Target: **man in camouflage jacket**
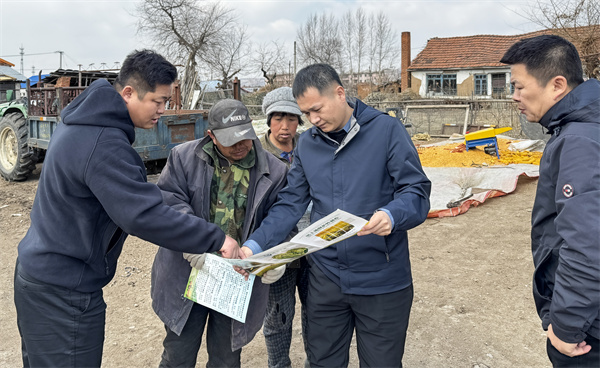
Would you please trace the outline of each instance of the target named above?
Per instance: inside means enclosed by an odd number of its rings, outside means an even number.
[[[287,166],[262,148],[253,130],[247,109],[241,102],[234,100],[223,100],[214,105],[208,115],[209,125],[208,135],[202,139],[182,144],[173,149],[158,182],[165,202],[181,212],[196,215],[216,224],[227,234],[240,243],[246,240],[255,228],[259,226],[277,197],[278,192],[286,183]],[[208,367],[234,367],[240,365],[241,348],[250,341],[261,328],[265,313],[269,289],[264,278],[255,281],[245,323],[241,323],[183,297],[192,266],[199,268],[203,265],[197,261],[200,256],[167,250],[159,250],[155,258],[152,271],[152,289],[153,309],[164,323],[167,332],[160,367],[195,366],[204,328],[207,324],[207,347],[209,358]]]

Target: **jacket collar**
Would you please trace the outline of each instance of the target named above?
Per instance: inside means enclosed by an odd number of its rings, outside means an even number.
[[[335,150],[335,155],[352,140],[358,133],[363,125],[367,124],[380,115],[385,113],[372,108],[368,109],[369,106],[365,104],[357,98],[348,98],[347,101],[348,105],[353,108],[353,115],[352,113],[350,128],[347,135],[341,143],[339,144],[316,126],[310,127],[310,134],[314,137],[319,134],[324,139],[331,142],[336,145],[340,146]]]
[[[600,105],[600,81],[593,79],[589,79],[572,90],[563,98],[550,108],[542,118],[539,123],[548,129],[551,134],[560,127],[572,121],[585,122],[594,122],[594,117],[598,112]]]

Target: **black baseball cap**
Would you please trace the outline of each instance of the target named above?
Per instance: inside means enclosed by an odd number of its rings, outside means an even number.
[[[212,131],[219,143],[226,147],[232,146],[240,141],[248,139],[257,139],[248,110],[242,102],[234,99],[226,99],[220,101],[213,105],[208,114],[208,129]]]

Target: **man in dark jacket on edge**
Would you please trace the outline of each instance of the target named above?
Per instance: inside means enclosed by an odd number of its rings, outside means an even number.
[[[301,217],[312,199],[313,203],[311,218],[313,222],[329,214],[338,208],[370,220],[357,236],[309,255],[309,282],[306,306],[307,318],[306,335],[308,359],[312,367],[344,367],[348,365],[348,354],[353,333],[355,329],[360,366],[379,367],[401,366],[413,294],[408,245],[407,230],[421,224],[428,214],[431,183],[424,174],[415,148],[405,128],[395,119],[356,100],[349,103],[338,75],[330,65],[314,64],[299,71],[293,85],[293,93],[301,110],[314,126],[301,135],[295,150],[294,160],[287,178],[289,184],[280,192],[278,202],[272,207],[267,217],[241,249],[249,255],[281,243]]]
[[[128,233],[164,247],[190,253],[219,252],[226,258],[239,258],[239,244],[215,225],[195,216],[182,213],[164,204],[160,190],[156,185],[148,183],[143,162],[131,145],[135,139],[135,128],[153,128],[164,111],[177,75],[175,67],[158,54],[145,50],[132,52],[125,60],[113,88],[105,79],[93,83],[62,112],[62,120],[53,135],[45,160],[31,214],[31,226],[18,248],[15,276],[14,295],[18,325],[22,340],[23,365],[39,367],[99,367],[102,359],[106,307],[101,290],[114,277],[118,258]]]
[[[535,268],[533,284],[534,299],[543,327],[547,332],[547,353],[554,367],[600,367],[600,357],[600,224],[600,83],[594,78],[584,82],[582,66],[577,50],[569,41],[557,36],[544,35],[519,41],[509,48],[500,62],[511,64],[511,83],[514,87],[513,99],[529,122],[538,122],[553,134],[546,146],[540,165],[540,176],[532,214],[532,249]]]
[[[285,164],[263,149],[254,131],[248,111],[241,101],[226,99],[216,103],[208,113],[208,137],[177,146],[172,150],[158,183],[166,203],[182,213],[194,215],[216,224],[231,237],[242,243],[258,227],[277,198],[277,194],[286,183],[287,168]],[[262,326],[266,310],[270,284],[278,280],[285,271],[285,265],[267,272],[254,283],[245,323],[241,323],[229,317],[183,297],[192,267],[199,269],[203,266],[205,254],[186,254],[179,251],[160,248],[155,258],[152,270],[152,307],[165,325],[166,335],[163,343],[164,349],[159,367],[195,367],[203,333],[206,325],[206,343],[208,355],[207,367],[239,367],[242,347],[249,343]]]

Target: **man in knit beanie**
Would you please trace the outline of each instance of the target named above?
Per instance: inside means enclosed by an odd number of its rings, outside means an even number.
[[[302,308],[301,317],[303,334],[306,320],[304,306],[308,289],[308,265],[304,257],[289,264],[282,278],[271,285],[263,329],[268,355],[268,368],[291,367],[291,362],[289,355],[292,333],[292,324],[295,312],[295,295],[297,286]],[[267,117],[267,124],[270,128],[264,136],[260,137],[260,141],[264,149],[280,159],[290,167],[293,160],[293,152],[299,135],[297,131],[298,125],[302,125],[301,112],[292,93],[292,87],[282,87],[269,92],[264,98],[262,108],[263,112]],[[301,225],[310,223],[307,212],[299,224],[299,230],[303,230]]]
[[[298,126],[303,124],[301,117],[302,114],[292,94],[292,89],[289,87],[280,87],[268,93],[264,98],[262,108],[264,114],[267,115],[267,124],[270,128],[266,134],[260,138],[263,148],[270,152],[290,166],[293,159],[293,153],[297,140],[297,130]]]

